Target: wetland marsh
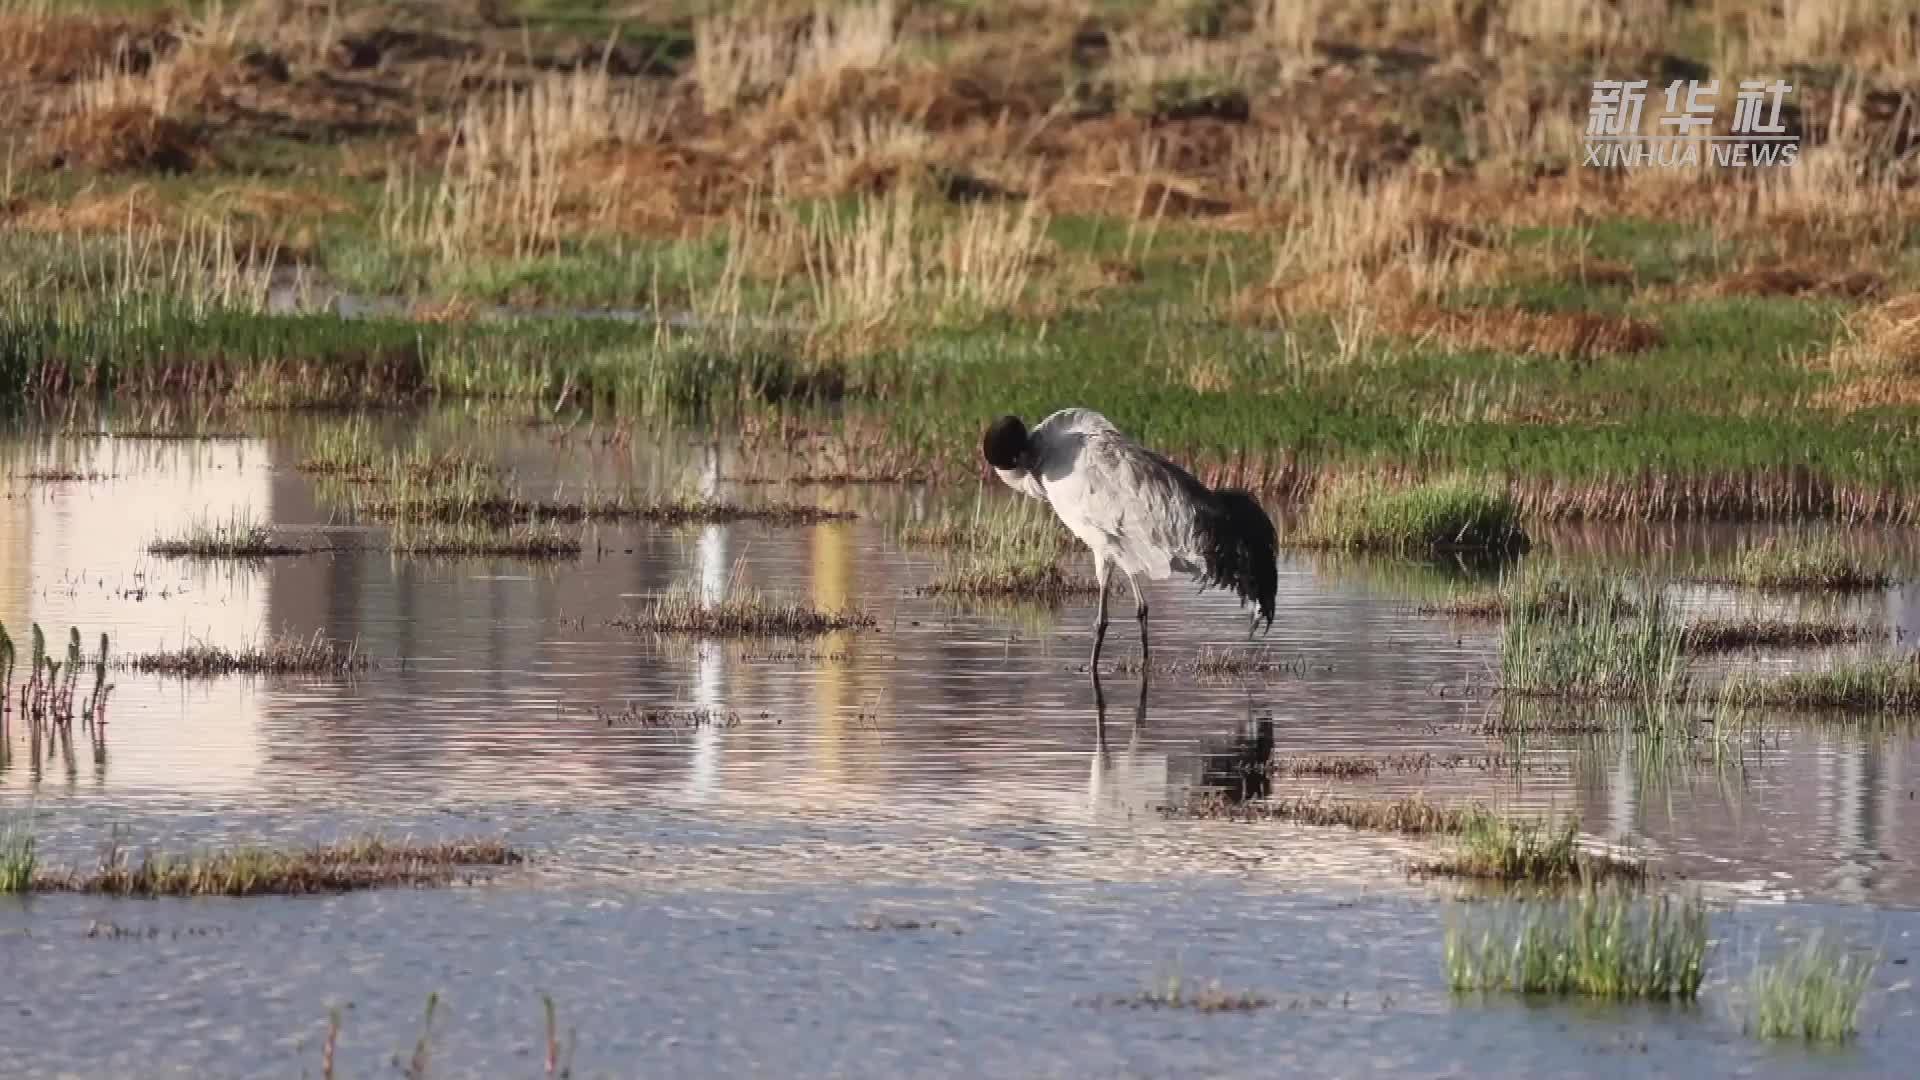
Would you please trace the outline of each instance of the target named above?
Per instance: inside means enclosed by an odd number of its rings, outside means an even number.
[[[1587,0],[797,4],[0,1],[0,885],[0,988],[9,1075],[234,1075],[1473,1075],[1898,1073],[1918,1050],[1911,965],[1920,928],[1920,539],[1920,186],[1914,146],[1920,22],[1907,5]],[[1153,664],[1120,632],[1090,681],[1091,567],[1076,540],[981,470],[983,423],[1086,405],[1211,482],[1251,488],[1281,525],[1279,613],[1263,640],[1222,596],[1155,586]],[[1791,76],[1791,169],[1589,170],[1579,150],[1594,78],[1752,78]]]

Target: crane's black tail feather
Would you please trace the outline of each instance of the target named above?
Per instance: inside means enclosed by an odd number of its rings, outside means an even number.
[[[1270,628],[1273,620],[1277,585],[1277,533],[1270,518],[1252,494],[1238,490],[1213,491],[1213,512],[1202,522],[1202,542],[1206,584],[1232,590],[1244,601],[1256,604],[1259,617]]]

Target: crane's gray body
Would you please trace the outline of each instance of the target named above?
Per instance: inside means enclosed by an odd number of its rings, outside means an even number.
[[[1148,662],[1148,607],[1141,583],[1184,573],[1209,586],[1228,588],[1256,606],[1253,624],[1272,623],[1277,581],[1277,538],[1271,520],[1253,496],[1241,490],[1211,490],[1179,466],[1127,438],[1099,413],[1071,407],[1054,413],[1028,432],[1016,416],[1004,416],[989,427],[982,441],[983,454],[1002,481],[1027,496],[1043,500],[1094,555],[1099,600],[1091,667],[1097,679],[1099,657],[1108,622],[1107,605],[1111,568],[1118,566],[1134,594],[1140,627],[1143,670]]]
[[[1097,579],[1104,590],[1110,564],[1120,568],[1142,603],[1138,580],[1164,580],[1176,572],[1195,576],[1203,571],[1201,521],[1210,508],[1211,493],[1184,469],[1131,441],[1099,413],[1078,408],[1055,411],[1029,433],[1033,462],[1030,469],[995,469],[1000,478],[1015,490],[1048,503],[1066,527],[1094,553]]]

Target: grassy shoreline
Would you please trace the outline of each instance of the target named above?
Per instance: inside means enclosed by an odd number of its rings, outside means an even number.
[[[1087,404],[1215,482],[1302,500],[1355,478],[1400,486],[1464,475],[1528,521],[1707,518],[1920,522],[1920,416],[1919,266],[1905,256],[1920,198],[1877,97],[1905,87],[1892,7],[1852,10],[1830,36],[1758,11],[1735,16],[1674,4],[1630,26],[1567,6],[1499,17],[1474,34],[1422,8],[1312,5],[1294,22],[1269,5],[1205,5],[1205,19],[1112,4],[1091,13],[1037,0],[957,17],[939,4],[860,3],[830,15],[772,9],[726,14],[542,3],[513,34],[478,4],[412,9],[344,0],[326,21],[278,18],[266,3],[131,13],[89,4],[0,6],[0,109],[9,163],[0,197],[0,403],[45,408],[105,394],[279,408],[485,397],[542,409],[605,408],[648,423],[819,413],[835,423],[823,461],[887,460],[886,475],[957,483],[979,478],[977,435],[987,417]],[[1622,71],[1679,59],[1717,71],[1737,45],[1847,75],[1806,82],[1795,101],[1800,167],[1677,174],[1584,168],[1579,145],[1595,57]],[[1417,42],[1426,75],[1336,58],[1398,55]],[[1335,133],[1301,118],[1351,116]]]

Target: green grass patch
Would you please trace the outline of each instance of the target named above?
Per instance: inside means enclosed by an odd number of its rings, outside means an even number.
[[[1707,910],[1699,899],[1637,898],[1623,889],[1585,888],[1570,898],[1479,905],[1474,918],[1448,928],[1445,939],[1445,968],[1450,987],[1456,992],[1509,992],[1525,994],[1581,995],[1614,1000],[1695,1000],[1703,978],[1707,938]]]
[[[1851,1039],[1858,1031],[1860,1009],[1876,963],[1835,944],[1816,932],[1798,945],[1756,970],[1749,984],[1747,1030],[1764,1039],[1798,1039],[1809,1042],[1838,1043]]]
[[[1735,707],[1761,707],[1868,712],[1905,713],[1920,712],[1920,665],[1909,659],[1878,658],[1838,665],[1823,671],[1797,672],[1774,676],[1738,673],[1728,679],[1715,694],[1720,703]]]
[[[1501,685],[1504,692],[1574,698],[1634,699],[1651,702],[1685,697],[1690,682],[1684,628],[1670,612],[1668,604],[1656,594],[1623,614],[1604,593],[1596,602],[1577,602],[1564,612],[1520,612],[1506,621],[1501,646]]]
[[[964,517],[948,514],[900,530],[901,544],[942,548],[941,565],[931,580],[919,590],[926,595],[1033,598],[1047,600],[1097,592],[1094,581],[1067,573],[1060,564],[1083,549],[1047,509],[1023,503],[1009,503],[989,514]]]
[[[1683,629],[1683,647],[1690,653],[1711,653],[1764,648],[1777,649],[1845,646],[1881,641],[1887,637],[1887,629],[1867,624],[1830,619],[1782,619],[1748,617],[1723,619],[1712,618],[1689,621]]]
[[[723,595],[708,599],[697,586],[679,586],[637,611],[612,618],[607,625],[631,631],[688,635],[712,638],[770,637],[810,637],[841,631],[877,628],[877,619],[870,613],[851,607],[829,610],[729,583]]]
[[[10,825],[0,831],[0,895],[30,891],[35,875],[37,863],[35,838],[29,829]]]
[[[1526,551],[1530,540],[1519,522],[1519,509],[1508,496],[1467,480],[1448,480],[1400,488],[1373,481],[1341,482],[1316,496],[1308,508],[1303,523],[1290,542],[1302,546],[1411,555],[1463,550],[1515,553]]]
[[[1553,564],[1541,564],[1528,561],[1515,573],[1504,575],[1495,587],[1457,591],[1443,599],[1426,602],[1418,606],[1419,613],[1464,618],[1503,619],[1514,615],[1537,619],[1568,617],[1578,610],[1621,616],[1637,613],[1639,604],[1616,579],[1601,571],[1577,569]]]
[[[1890,565],[1882,558],[1849,548],[1835,537],[1798,538],[1771,536],[1757,542],[1743,544],[1724,567],[1706,574],[1704,581],[1765,589],[1811,589],[1835,591],[1853,591],[1884,588],[1896,580]]]
[[[1579,844],[1579,822],[1569,819],[1556,826],[1544,821],[1479,812],[1468,817],[1453,840],[1453,850],[1439,859],[1416,863],[1412,868],[1415,874],[1483,879],[1503,882],[1554,885],[1608,881],[1636,884],[1645,882],[1650,875],[1644,861],[1584,851]]]

